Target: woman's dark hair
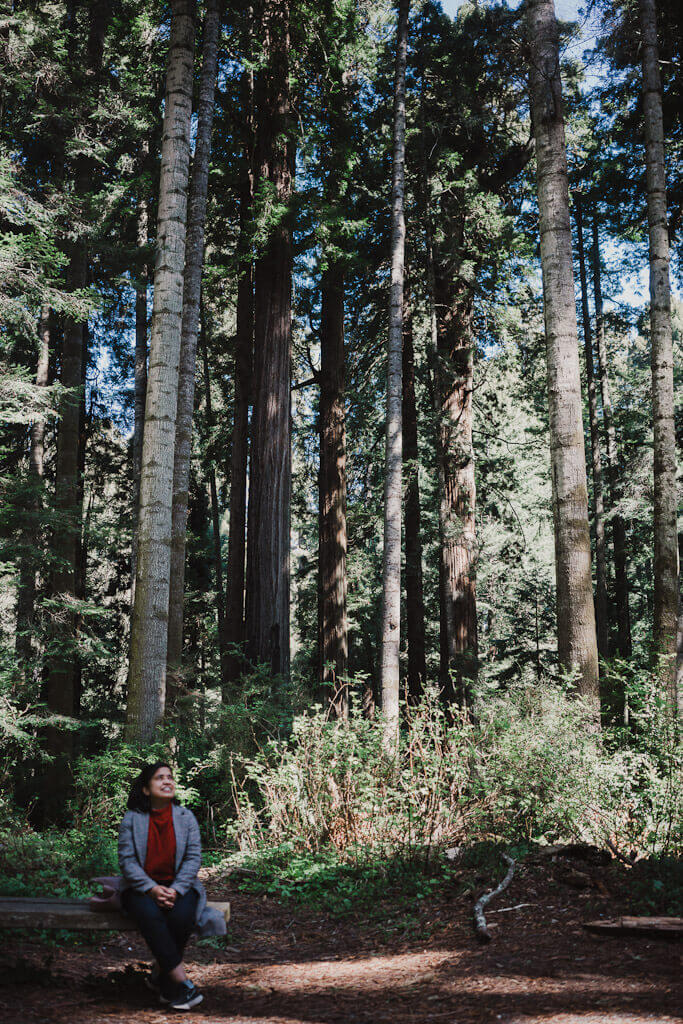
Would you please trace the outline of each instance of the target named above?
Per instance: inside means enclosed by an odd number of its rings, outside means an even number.
[[[150,799],[148,795],[143,792],[144,787],[148,787],[151,780],[160,768],[165,767],[172,771],[171,766],[164,760],[144,765],[132,785],[128,799],[127,804],[128,809],[145,812],[149,812],[151,808]],[[179,800],[175,796],[172,803],[179,804]]]

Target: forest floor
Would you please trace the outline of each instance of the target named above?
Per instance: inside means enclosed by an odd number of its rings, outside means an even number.
[[[680,944],[659,939],[591,936],[581,925],[585,921],[628,911],[630,872],[616,864],[588,872],[563,862],[535,861],[520,866],[509,888],[486,910],[493,941],[481,946],[472,932],[472,894],[445,891],[406,907],[405,900],[358,907],[352,916],[338,919],[320,910],[245,893],[208,875],[206,879],[212,898],[232,901],[232,919],[227,939],[210,945],[191,944],[186,951],[190,974],[206,995],[202,1005],[186,1014],[172,1014],[157,1005],[143,983],[148,961],[143,943],[128,933],[106,937],[103,944],[56,947],[25,938],[6,940],[0,972],[0,1020],[5,1024],[158,1024],[181,1018],[191,1024],[540,1024],[630,1024],[683,1022],[683,975]],[[478,893],[487,888],[485,877],[474,878]]]

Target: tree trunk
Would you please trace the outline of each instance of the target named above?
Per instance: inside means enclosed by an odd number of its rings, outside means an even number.
[[[458,276],[449,259],[441,259],[435,268],[435,297],[437,310],[437,356],[439,365],[437,402],[439,439],[437,448],[440,465],[439,473],[443,496],[441,555],[447,668],[442,681],[442,694],[446,704],[456,702],[464,708],[471,703],[471,684],[477,673],[478,644],[476,598],[476,491],[472,437],[473,417],[473,344],[471,330],[473,296],[468,284],[458,285]]]
[[[348,673],[348,645],[346,556],[347,550],[346,511],[346,450],[344,384],[344,269],[338,260],[331,259],[321,278],[321,321],[320,330],[321,356],[319,416],[320,450],[319,495],[319,679],[333,715],[347,721],[349,712]]]
[[[408,295],[404,305],[402,402],[403,468],[406,480],[404,512],[405,550],[406,623],[408,648],[408,699],[411,704],[417,704],[422,694],[426,679],[425,624],[423,587],[420,492],[417,412],[415,390],[415,369],[413,339],[412,306]]]
[[[249,408],[252,391],[254,332],[253,263],[252,223],[254,190],[253,171],[253,122],[254,78],[252,69],[247,69],[242,76],[242,114],[244,123],[243,172],[240,202],[240,226],[237,250],[240,257],[240,265],[237,300],[234,380],[234,404],[230,472],[229,525],[225,630],[226,664],[223,688],[239,676],[244,658],[237,653],[244,641],[245,559],[245,542],[247,499],[247,472],[249,437]]]
[[[17,612],[15,649],[17,660],[26,668],[30,663],[33,651],[31,632],[34,624],[37,567],[35,549],[40,537],[40,526],[38,518],[42,504],[41,490],[44,476],[44,453],[45,417],[39,413],[33,421],[30,429],[29,474],[28,519],[24,537],[25,551],[21,561],[17,600]],[[38,326],[39,343],[36,382],[37,387],[46,387],[49,382],[50,326],[50,309],[45,305],[41,310]]]
[[[615,426],[610,387],[604,325],[598,228],[597,222],[593,219],[592,232],[592,261],[597,350],[606,447],[610,501],[612,509],[611,524],[614,553],[615,575],[615,601],[617,624],[617,652],[621,658],[630,659],[632,651],[627,558],[626,526],[621,512],[617,511],[622,495]]]
[[[183,608],[188,495],[194,402],[196,359],[208,183],[220,23],[220,0],[207,0],[203,32],[202,65],[199,94],[196,144],[193,162],[188,205],[182,323],[174,463],[167,661],[167,700],[173,703],[182,659],[183,637]]]
[[[646,150],[647,196],[650,260],[650,306],[654,460],[654,611],[653,638],[655,653],[663,658],[663,677],[667,700],[674,713],[677,706],[675,665],[678,601],[676,448],[674,418],[673,359],[665,162],[661,83],[660,79],[655,0],[639,0],[642,39],[643,105]]]
[[[213,540],[213,550],[216,598],[219,652],[222,680],[225,676],[225,614],[220,527],[220,513],[215,468],[213,458],[209,464],[209,478]],[[206,338],[206,314],[202,310],[200,332],[200,340],[202,353],[206,408],[207,430],[211,434],[214,424],[211,394],[211,386]]]
[[[581,401],[581,388],[571,243],[565,138],[560,71],[558,32],[553,0],[529,0],[527,15],[530,56],[531,113],[535,140],[546,338],[557,596],[558,655],[561,668],[579,670],[579,691],[597,706],[598,698],[598,656],[592,588],[590,537],[587,503],[586,470]]]
[[[149,267],[144,259],[136,270],[135,329],[134,398],[133,469],[134,506],[131,563],[131,607],[134,602],[134,588],[137,558],[137,533],[145,407],[147,380],[147,294],[149,279]],[[144,253],[148,243],[148,203],[147,196],[141,194],[138,198],[137,235],[138,254]],[[141,140],[141,168],[145,171],[149,158],[149,141]]]
[[[289,89],[289,3],[267,0],[263,17],[263,32],[267,62],[258,79],[257,125],[257,157],[260,216],[273,218],[274,203],[285,212],[278,215],[258,256],[255,271],[255,388],[252,424],[248,526],[246,630],[248,657],[253,664],[266,664],[274,675],[289,677],[291,438],[290,416],[292,241],[288,217],[295,163],[294,144],[290,135],[291,103]]]
[[[593,512],[595,536],[596,566],[596,594],[595,605],[598,653],[601,659],[609,658],[609,634],[605,536],[602,461],[592,339],[588,301],[586,266],[583,235],[583,217],[580,197],[575,197],[575,215],[577,231],[583,328],[591,446],[591,463],[593,483]]]
[[[141,474],[136,581],[131,640],[131,657],[126,728],[127,742],[149,743],[163,718],[165,705],[175,426],[178,401],[178,376],[183,308],[183,279],[185,251],[195,30],[195,0],[173,0],[162,139],[156,259]]]
[[[398,741],[401,566],[402,434],[402,340],[405,233],[404,195],[405,187],[405,141],[406,109],[405,86],[409,9],[410,0],[399,0],[394,93],[391,216],[391,279],[387,360],[386,457],[385,467],[381,689],[382,711],[385,721],[385,747],[389,753],[395,752]]]

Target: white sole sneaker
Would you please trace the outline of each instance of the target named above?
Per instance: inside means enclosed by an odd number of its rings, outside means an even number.
[[[160,1002],[171,1009],[178,1010],[188,1010],[200,1004],[203,1000],[203,994],[197,992],[195,995],[191,996],[184,1000],[175,1002],[160,995]]]

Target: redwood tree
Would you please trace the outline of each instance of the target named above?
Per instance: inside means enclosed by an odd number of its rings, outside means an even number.
[[[530,71],[531,113],[536,150],[536,173],[538,196],[546,342],[556,568],[558,652],[561,667],[578,670],[580,691],[588,698],[598,700],[598,659],[591,571],[591,559],[576,313],[573,274],[565,136],[557,25],[553,0],[528,0],[527,17]]]

